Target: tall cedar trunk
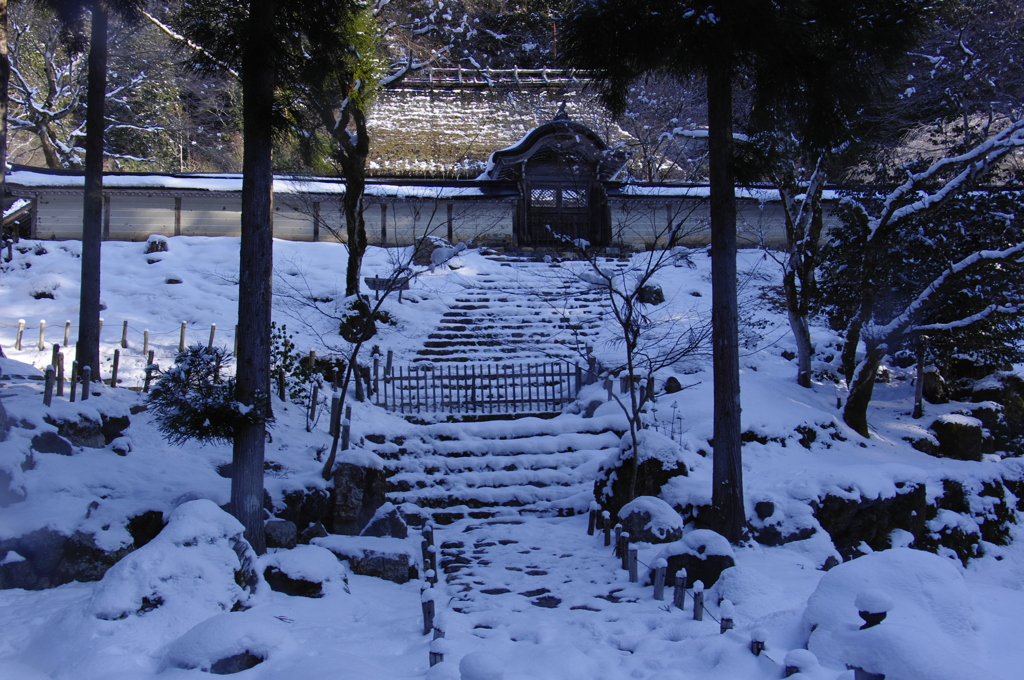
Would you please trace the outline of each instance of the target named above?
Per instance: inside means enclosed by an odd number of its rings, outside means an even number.
[[[273,0],[251,0],[242,67],[244,144],[239,285],[237,373],[236,385],[238,401],[251,406],[259,398],[270,399],[270,355],[273,235],[272,220],[272,161],[273,105],[275,82],[275,62],[273,50],[267,48],[274,43],[274,22],[275,4]],[[231,495],[232,512],[245,528],[245,537],[259,555],[266,551],[263,518],[263,486],[265,439],[265,427],[262,423],[239,428],[234,437]]]
[[[367,240],[363,210],[363,196],[365,188],[366,162],[369,151],[369,140],[365,116],[362,110],[356,104],[350,104],[347,113],[342,119],[346,121],[350,118],[355,127],[355,143],[353,144],[347,127],[335,126],[335,135],[339,150],[338,159],[345,175],[346,189],[343,204],[345,215],[349,255],[346,278],[346,296],[359,294],[359,274],[363,257],[367,246]]]
[[[104,104],[106,79],[108,18],[108,9],[104,0],[94,0],[91,9],[91,33],[88,59],[85,162],[79,330],[76,353],[80,368],[91,367],[93,378],[98,379],[100,374],[99,351],[100,278],[103,201]]]
[[[725,54],[713,59],[708,74],[709,164],[712,272],[712,300],[714,424],[713,488],[712,502],[717,530],[733,543],[742,540],[745,528],[745,516],[742,477],[736,258],[737,254],[735,197],[733,165],[731,66]]]
[[[7,0],[0,0],[0,210],[6,210],[5,181],[6,171],[8,126],[7,122],[9,101],[10,59],[7,45],[8,21]]]

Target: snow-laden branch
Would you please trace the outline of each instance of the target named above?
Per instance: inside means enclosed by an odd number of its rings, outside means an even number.
[[[236,78],[240,77],[239,73],[224,62],[216,58],[207,50],[200,45],[190,40],[179,34],[148,12],[143,11],[143,15],[159,29],[171,38],[176,42],[186,46],[205,57],[224,69]]]
[[[901,333],[911,326],[915,317],[925,306],[934,295],[939,292],[952,277],[983,261],[1008,260],[1019,254],[1024,253],[1024,242],[1002,250],[987,250],[975,252],[952,265],[935,279],[897,316],[887,324],[876,329],[873,334],[877,337],[888,338],[894,334]],[[988,312],[989,316],[999,308],[993,304],[993,310]]]
[[[909,216],[919,213],[941,202],[962,188],[968,181],[985,173],[1014,149],[1024,146],[1024,119],[1018,119],[997,134],[962,154],[941,159],[922,172],[910,174],[905,182],[887,196],[880,214],[868,221],[868,238],[872,239],[878,231]],[[920,189],[921,185],[949,168],[954,167],[964,166],[961,171],[941,185],[936,191],[929,193]],[[919,198],[913,202],[901,205],[901,200],[915,192],[919,193]]]
[[[1020,306],[1010,305],[998,305],[992,304],[980,312],[958,320],[946,323],[939,323],[916,326],[915,330],[921,332],[930,332],[951,330],[966,327],[990,317],[995,314],[1018,314],[1021,310]]]

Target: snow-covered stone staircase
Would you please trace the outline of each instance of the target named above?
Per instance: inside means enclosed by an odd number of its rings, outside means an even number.
[[[570,515],[587,510],[592,498],[593,481],[599,465],[618,445],[623,424],[617,417],[584,418],[577,415],[563,415],[549,419],[531,417],[511,420],[423,425],[411,436],[397,438],[374,446],[374,451],[385,459],[389,474],[389,500],[400,506],[407,517],[432,517],[436,523],[445,524],[464,518],[479,519],[524,513]]]
[[[493,270],[468,273],[461,279],[465,289],[455,296],[448,312],[444,313],[440,323],[412,359],[417,362],[488,362],[497,361],[530,362],[557,360],[582,361],[588,341],[596,335],[602,316],[608,311],[608,302],[559,263],[517,262],[496,262]]]

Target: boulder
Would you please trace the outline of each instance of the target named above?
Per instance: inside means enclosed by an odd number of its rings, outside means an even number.
[[[272,512],[278,518],[292,522],[300,531],[304,531],[313,524],[330,525],[332,516],[332,504],[331,495],[326,489],[311,487],[305,489],[289,491],[283,495],[284,507],[275,502]]]
[[[290,549],[295,547],[297,543],[298,535],[296,526],[293,522],[285,520],[271,520],[265,523],[265,532],[266,544],[268,548],[277,548]]]
[[[680,382],[675,376],[671,376],[666,379],[664,388],[666,393],[671,394],[679,392],[683,389]]]
[[[943,404],[949,401],[948,394],[945,381],[940,373],[933,367],[929,367],[925,371],[923,375],[922,393],[925,400],[932,404]]]
[[[334,484],[333,493],[332,533],[347,535],[358,535],[385,501],[385,476],[383,467],[370,467],[351,462],[341,462],[335,469],[333,477]]]
[[[686,461],[692,454],[682,450],[680,446],[668,437],[653,430],[643,430],[638,433],[640,454],[637,463],[637,481],[635,487],[635,496],[658,496],[663,485],[672,477],[688,475],[689,467]],[[633,478],[632,442],[628,432],[621,439],[618,453],[611,456],[602,463],[595,482],[594,495],[600,505],[614,517],[618,516],[620,509],[628,502]]]
[[[74,454],[74,449],[70,443],[55,432],[44,432],[34,436],[31,441],[31,448],[35,451],[41,453],[55,453],[61,455],[70,456]]]
[[[732,549],[725,537],[706,528],[699,528],[693,530],[679,541],[667,545],[657,556],[668,561],[669,566],[666,576],[666,583],[675,583],[676,573],[681,568],[686,569],[686,587],[691,589],[698,580],[707,588],[714,586],[724,570],[736,564]]]
[[[715,584],[723,571],[735,565],[734,553],[727,539],[719,534],[710,530],[698,529],[687,534],[679,541],[669,544],[659,553],[658,557],[667,561],[667,583],[673,583],[677,572],[682,568],[686,570],[686,588],[692,587],[696,581],[701,581],[707,589]]]
[[[637,300],[643,304],[657,305],[665,302],[664,294],[660,286],[650,284],[641,287],[638,293]]]
[[[49,417],[45,418],[49,423],[56,426],[58,434],[71,442],[74,446],[93,448],[103,448],[107,443],[102,428],[102,423],[81,414],[74,420],[58,421]]]
[[[629,533],[631,541],[649,543],[668,543],[680,540],[683,535],[683,521],[677,512],[666,502],[656,497],[648,496],[640,496],[621,508],[619,512],[619,519],[624,531]]]
[[[986,442],[985,430],[981,421],[974,417],[957,414],[948,414],[938,418],[929,427],[938,441],[938,449],[934,455],[961,460],[980,461],[983,453],[987,451]]]
[[[416,562],[413,556],[413,546],[409,541],[393,538],[357,537],[331,535],[313,539],[312,544],[328,549],[338,558],[347,562],[352,573],[380,578],[401,584],[417,577]]]
[[[364,536],[406,538],[408,537],[408,527],[398,510],[392,503],[387,502],[378,508],[373,517],[360,534]]]
[[[269,554],[261,560],[265,566],[264,577],[273,590],[292,596],[319,598],[333,590],[349,592],[347,568],[335,555],[325,548],[309,545],[303,545],[291,550],[283,550]]]

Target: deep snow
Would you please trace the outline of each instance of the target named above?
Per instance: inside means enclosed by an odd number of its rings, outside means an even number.
[[[75,455],[33,454],[34,467],[22,469],[32,435],[47,430],[39,380],[10,378],[0,392],[11,420],[36,428],[14,427],[0,449],[0,464],[25,500],[0,509],[0,540],[41,528],[92,533],[101,548],[112,550],[132,542],[123,521],[151,508],[170,516],[209,498],[202,510],[209,536],[207,554],[185,557],[171,533],[125,559],[100,583],[72,583],[46,591],[0,590],[0,678],[101,679],[200,678],[203,660],[245,646],[265,652],[268,660],[238,678],[459,678],[459,661],[472,651],[492,654],[505,669],[505,680],[779,678],[788,655],[802,678],[851,678],[843,664],[878,665],[892,678],[1015,678],[1024,666],[1024,555],[1019,541],[1005,547],[983,544],[984,556],[964,567],[956,559],[905,549],[882,550],[823,572],[818,568],[837,553],[824,533],[774,549],[752,544],[735,548],[737,566],[707,593],[708,614],[718,617],[720,598],[734,603],[736,628],[723,635],[710,615],[695,623],[691,613],[652,599],[652,587],[631,583],[599,536],[587,537],[585,517],[466,520],[438,529],[437,543],[462,542],[473,563],[436,592],[447,651],[445,663],[428,669],[430,637],[422,634],[419,583],[399,585],[367,577],[338,574],[323,599],[291,598],[258,586],[246,612],[230,612],[233,582],[199,579],[211,594],[186,579],[229,558],[232,519],[212,506],[227,503],[230,483],[216,471],[231,457],[229,445],[173,447],[164,442],[148,414],[132,415],[127,456],[105,449],[80,449]],[[994,455],[979,463],[936,459],[911,448],[902,438],[924,435],[923,422],[910,419],[912,387],[905,373],[879,386],[869,414],[874,436],[865,442],[843,425],[835,408],[838,388],[826,381],[806,390],[795,385],[795,367],[780,355],[793,347],[784,318],[759,301],[760,288],[779,278],[771,263],[754,251],[741,253],[748,344],[742,358],[743,426],[765,440],[744,446],[744,478],[749,517],[756,502],[770,499],[785,531],[816,524],[807,502],[824,494],[888,498],[904,480],[925,482],[931,497],[941,494],[941,478],[956,478],[972,489],[1018,465]],[[175,237],[165,253],[146,254],[145,243],[106,242],[103,249],[103,360],[110,360],[128,320],[128,347],[121,350],[121,385],[139,387],[143,379],[143,330],[162,365],[169,364],[184,320],[190,342],[206,342],[215,323],[217,342],[231,346],[237,297],[238,239]],[[79,243],[23,241],[0,273],[0,342],[9,358],[0,365],[6,375],[26,375],[45,366],[68,318],[76,336]],[[294,334],[298,351],[342,349],[335,319],[313,313],[303,298],[341,299],[345,246],[277,241],[275,245],[275,320]],[[708,357],[697,354],[668,370],[688,389],[660,397],[651,416],[658,430],[679,442],[691,474],[671,481],[661,496],[673,504],[707,503],[710,498],[711,377]],[[372,341],[407,361],[474,275],[507,276],[510,270],[472,250],[416,278],[402,305],[390,299],[385,307],[396,321]],[[303,406],[275,402],[276,423],[267,456],[280,466],[267,473],[270,495],[322,484],[317,450],[329,444],[324,416],[308,434]],[[700,322],[710,301],[709,262],[704,252],[694,252],[695,268],[668,267],[656,276],[668,299],[658,313]],[[72,414],[126,413],[140,398],[130,390],[102,388],[100,395],[73,405],[56,398],[51,409]],[[150,578],[166,590],[165,604],[146,614],[100,618],[129,589],[147,584]],[[365,404],[353,403],[353,441],[367,434],[401,435],[417,427]],[[869,585],[894,601],[886,622],[861,631],[854,601]],[[363,275],[386,275],[394,269],[396,252],[370,249]],[[544,288],[559,271],[538,266],[516,270],[521,283]],[[605,336],[593,344],[598,357],[611,364],[621,350]],[[815,427],[820,436],[808,449],[795,443],[797,426]],[[750,654],[750,634],[758,628],[767,631],[766,653]],[[958,405],[926,406],[929,418],[954,416]],[[309,573],[330,571],[321,552],[310,556]],[[662,548],[641,545],[640,562],[651,565]],[[12,350],[18,319],[26,320],[22,351]],[[620,418],[610,402],[599,409],[596,417]],[[47,320],[44,350],[38,350],[39,319]],[[535,425],[513,421],[493,426],[511,431]],[[820,328],[815,338],[821,348],[832,338]],[[588,401],[604,391],[594,386],[582,396]],[[334,302],[317,302],[330,313]]]

